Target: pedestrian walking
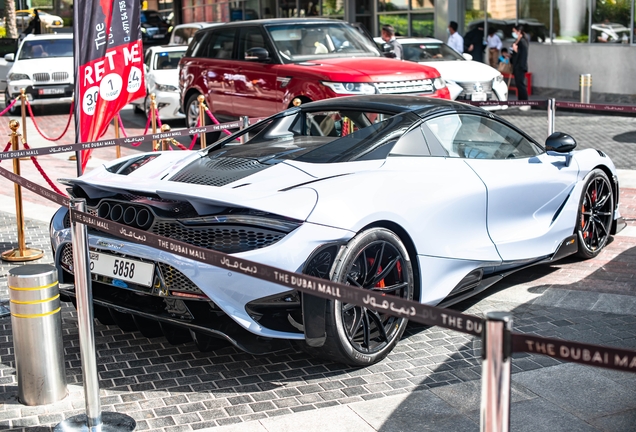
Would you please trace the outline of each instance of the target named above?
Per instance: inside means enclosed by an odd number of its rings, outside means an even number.
[[[464,41],[462,36],[457,32],[458,26],[457,22],[451,21],[448,27],[449,38],[448,36],[447,44],[461,54],[464,52]]]
[[[465,52],[471,55],[474,61],[483,62],[484,60],[484,52],[485,46],[483,41],[484,39],[484,35],[483,26],[479,25],[468,32],[467,32],[464,38]]]
[[[395,36],[395,31],[393,26],[389,25],[383,25],[381,31],[381,37],[385,43],[385,49],[384,54],[386,57],[395,58],[399,60],[403,60],[403,48],[397,40]]]

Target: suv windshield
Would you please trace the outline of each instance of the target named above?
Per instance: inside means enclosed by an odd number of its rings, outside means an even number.
[[[426,61],[464,60],[464,58],[456,51],[444,43],[435,42],[431,43],[402,43],[404,54],[404,60],[419,62]]]
[[[304,23],[300,24],[276,25],[265,27],[274,43],[277,50],[285,62],[296,62],[322,58],[343,57],[380,57],[380,53],[375,45],[355,28],[343,23],[319,23],[311,24]]]
[[[48,57],[73,57],[73,43],[72,39],[37,39],[23,42],[20,52],[19,57],[20,60],[41,58]]]

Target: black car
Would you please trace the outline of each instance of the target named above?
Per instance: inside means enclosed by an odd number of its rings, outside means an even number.
[[[141,22],[142,42],[145,47],[153,45],[157,45],[168,44],[170,37],[170,26],[164,19],[159,12],[151,10],[142,10],[140,16]]]

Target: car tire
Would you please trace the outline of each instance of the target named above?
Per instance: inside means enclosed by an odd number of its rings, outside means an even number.
[[[8,112],[9,115],[16,115],[19,113],[20,107],[20,103],[17,103],[13,105],[13,106]],[[9,106],[12,100],[12,99],[8,92],[5,92],[5,108]]]
[[[191,95],[186,105],[186,127],[191,128],[196,127],[198,119],[199,113],[199,105],[198,98],[200,94],[196,93]],[[206,145],[216,142],[220,137],[221,132],[207,132],[206,135]],[[211,124],[211,122],[206,114],[204,117],[205,121],[205,125]]]
[[[588,259],[596,257],[606,245],[609,239],[614,213],[614,197],[611,183],[605,172],[600,169],[594,169],[588,176],[580,200],[575,230],[578,238],[578,257]]]
[[[305,347],[309,353],[331,360],[354,366],[367,366],[379,362],[391,352],[401,337],[408,323],[407,319],[393,316],[336,300],[328,300],[325,317],[326,325],[326,339],[324,345],[318,348]],[[338,282],[357,285],[363,288],[383,292],[387,297],[396,296],[412,300],[414,291],[414,276],[408,251],[398,236],[388,229],[376,227],[368,229],[356,235],[340,253],[333,266],[331,279]],[[386,273],[382,280],[376,281],[378,275]]]

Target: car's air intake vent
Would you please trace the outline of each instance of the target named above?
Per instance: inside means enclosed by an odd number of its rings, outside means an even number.
[[[418,93],[434,93],[435,90],[431,79],[424,79],[422,80],[401,81],[391,82],[381,82],[375,84],[380,94],[400,94],[417,92]]]
[[[212,159],[203,159],[192,164],[170,179],[171,181],[221,187],[260,171],[268,167],[256,160],[252,159],[228,157],[219,157]]]

